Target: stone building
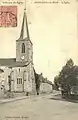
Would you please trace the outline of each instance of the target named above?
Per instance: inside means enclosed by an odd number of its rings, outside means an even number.
[[[47,78],[42,77],[42,80],[40,86],[40,93],[52,93],[53,91],[53,85],[51,81],[47,80]]]
[[[53,89],[52,84],[46,83],[47,82],[43,83],[43,81],[40,86],[40,93],[49,93],[53,92]]]
[[[46,93],[52,93],[53,91],[53,85],[51,81],[50,81],[46,78],[44,78],[42,73],[40,74],[36,73],[36,71],[34,69],[35,79],[36,83],[35,81],[36,85],[36,88],[37,94]]]
[[[4,79],[5,89],[8,90],[8,79],[10,75],[11,81],[11,91],[23,92],[24,91],[26,92],[27,91],[31,92],[35,90],[35,80],[33,68],[33,45],[30,39],[29,33],[27,20],[26,9],[24,9],[23,21],[22,23],[20,36],[18,40],[16,40],[16,58],[12,58],[2,59],[1,57],[0,62],[0,68],[4,70],[4,78],[1,79]]]

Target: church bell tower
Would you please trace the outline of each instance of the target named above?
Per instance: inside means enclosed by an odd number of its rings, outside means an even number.
[[[24,12],[22,24],[21,29],[20,36],[18,40],[16,40],[16,61],[19,62],[26,62],[33,61],[33,45],[30,39],[28,25],[27,17],[26,12],[26,8],[25,6]]]

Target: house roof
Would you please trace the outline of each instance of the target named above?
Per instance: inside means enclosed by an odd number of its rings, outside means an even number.
[[[8,66],[15,63],[16,62],[16,58],[1,58],[0,61],[0,66]]]

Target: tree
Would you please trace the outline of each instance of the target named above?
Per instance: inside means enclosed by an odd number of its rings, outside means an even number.
[[[41,74],[37,74],[35,71],[35,68],[34,70],[35,79],[36,89],[37,95],[39,95],[40,87],[41,80],[42,72]]]
[[[59,75],[60,77],[60,82],[63,88],[66,84],[66,86],[69,86],[73,81],[72,82],[74,75],[73,75],[74,63],[72,59],[69,59],[66,64],[62,69]]]
[[[77,67],[78,68],[77,66],[74,66],[74,63],[72,59],[69,59],[66,64],[65,67],[64,65],[58,76],[57,81],[55,78],[54,83],[60,87],[61,85],[62,90],[68,94],[69,93],[70,93],[72,86],[77,84],[77,77],[76,77],[78,73],[78,69],[75,68]]]
[[[55,90],[59,90],[59,76],[55,76],[54,81],[54,88]]]

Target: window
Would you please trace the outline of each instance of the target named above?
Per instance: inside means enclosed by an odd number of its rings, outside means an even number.
[[[22,53],[25,53],[25,45],[26,44],[22,43]]]
[[[20,83],[20,77],[19,79],[19,85]]]
[[[22,78],[17,78],[17,84],[22,84]]]
[[[17,77],[17,85],[19,82],[18,81],[19,79]]]
[[[19,69],[19,74],[20,72],[20,67]]]
[[[20,84],[22,84],[22,77],[20,80]]]
[[[22,78],[19,78],[19,84],[22,84]]]

